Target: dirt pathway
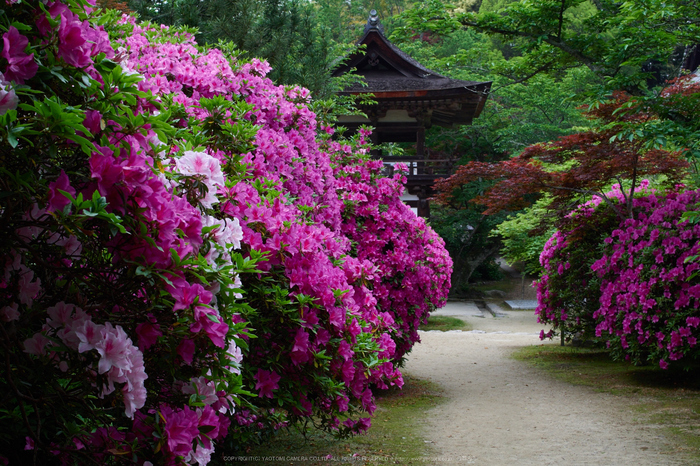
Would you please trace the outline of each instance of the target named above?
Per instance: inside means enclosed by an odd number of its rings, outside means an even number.
[[[661,433],[650,427],[636,425],[624,404],[629,402],[611,395],[602,394],[585,387],[571,385],[554,380],[510,357],[510,353],[522,346],[540,344],[538,336],[540,328],[531,312],[511,311],[499,319],[474,317],[478,309],[465,303],[450,303],[440,314],[456,315],[470,322],[475,330],[471,332],[421,332],[422,343],[415,346],[410,355],[405,370],[409,374],[435,382],[443,388],[447,401],[430,410],[424,425],[425,437],[434,447],[437,457],[425,459],[427,464],[528,465],[665,465],[688,464],[669,452],[669,444]]]

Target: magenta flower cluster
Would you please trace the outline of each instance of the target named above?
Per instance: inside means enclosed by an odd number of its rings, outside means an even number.
[[[418,339],[417,329],[431,310],[445,303],[452,264],[441,239],[400,201],[404,176],[382,177],[382,162],[369,160],[365,129],[352,140],[331,140],[332,129],[318,123],[305,88],[275,86],[265,75],[270,66],[258,60],[242,62],[218,49],[198,47],[190,33],[111,14],[98,18],[87,3],[58,1],[40,5],[16,1],[6,7],[8,17],[34,22],[27,28],[8,27],[0,56],[0,114],[3,118],[12,196],[1,210],[7,238],[0,250],[0,327],[12,366],[33,369],[25,383],[13,369],[6,378],[19,405],[25,451],[51,462],[75,463],[82,454],[105,462],[127,457],[139,464],[206,464],[222,441],[235,446],[292,422],[311,420],[323,428],[345,433],[366,430],[375,406],[371,388],[403,384],[398,364]],[[29,396],[15,387],[29,385]]]
[[[345,166],[353,157],[347,150],[336,143],[331,145],[335,160],[341,162],[341,167],[335,171],[344,191],[341,197],[345,204],[343,231],[347,237],[357,244],[356,255],[360,260],[373,264],[378,269],[363,279],[368,284],[354,291],[365,301],[376,303],[383,319],[391,330],[391,334],[395,347],[393,358],[399,362],[419,339],[417,331],[419,326],[426,322],[430,311],[445,304],[450,286],[452,260],[445,252],[445,242],[400,200],[406,171],[400,164],[395,167],[396,173],[392,179],[380,176],[383,166],[380,161],[357,161],[351,166]],[[370,134],[361,131],[359,137],[361,143]]]
[[[700,226],[683,219],[683,213],[696,208],[700,200],[700,191],[687,191],[680,193],[670,193],[664,196],[651,195],[635,200],[636,218],[625,220],[605,241],[607,246],[602,257],[590,267],[602,278],[600,307],[593,317],[597,319],[596,336],[605,335],[611,345],[635,361],[653,360],[665,369],[669,362],[695,355],[700,317],[700,286],[695,276],[700,267],[700,263],[686,260],[698,254],[700,247]]]
[[[546,271],[538,285],[539,301],[538,314],[541,322],[552,323],[560,329],[575,329],[577,324],[587,321],[591,336],[603,340],[616,356],[638,363],[652,362],[665,369],[673,361],[695,356],[700,318],[700,285],[696,276],[700,263],[690,259],[698,254],[700,247],[700,225],[688,222],[682,214],[697,208],[700,198],[699,191],[676,191],[660,194],[648,189],[633,200],[634,217],[622,220],[609,214],[610,209],[599,200],[580,207],[572,216],[578,218],[576,226],[568,231],[559,230],[549,241],[540,259]],[[571,282],[571,256],[580,248],[591,249],[589,241],[577,241],[585,237],[582,231],[597,231],[595,238],[599,243],[583,260],[585,271],[578,273],[580,297],[589,297],[591,305],[577,307],[569,305],[569,299],[561,299],[563,284]],[[611,197],[619,202],[623,196],[619,189]]]

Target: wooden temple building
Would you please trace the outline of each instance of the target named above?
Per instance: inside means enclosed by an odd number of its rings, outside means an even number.
[[[433,185],[436,179],[452,175],[456,160],[436,160],[430,157],[429,151],[425,146],[425,131],[433,125],[447,127],[470,124],[482,111],[492,83],[466,81],[448,78],[426,68],[403,52],[384,36],[376,11],[372,10],[362,37],[357,44],[365,46],[349,57],[334,72],[334,76],[351,73],[361,76],[367,85],[355,84],[345,89],[341,94],[352,95],[371,93],[376,104],[358,106],[368,116],[342,116],[338,123],[353,132],[361,125],[373,126],[373,143],[378,144],[388,142],[415,142],[415,155],[398,157],[376,152],[374,156],[383,158],[389,168],[395,162],[405,162],[409,167],[407,187],[408,193],[418,197],[418,201],[408,202],[413,207],[417,207],[418,215],[425,217],[430,216],[429,199],[433,194]]]

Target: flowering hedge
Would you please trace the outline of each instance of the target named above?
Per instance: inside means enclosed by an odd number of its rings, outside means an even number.
[[[547,241],[540,256],[543,273],[540,279],[536,282],[538,305],[536,312],[539,322],[553,325],[553,330],[546,334],[542,330],[540,338],[551,338],[557,330],[564,335],[565,340],[569,341],[574,337],[584,339],[594,338],[595,322],[592,316],[599,306],[600,290],[600,281],[590,267],[600,257],[605,238],[619,225],[619,217],[600,197],[594,197],[592,201],[585,203],[565,217],[561,225]],[[606,195],[615,202],[624,202],[624,196],[616,189]]]
[[[4,11],[0,88],[0,129],[2,242],[0,246],[0,332],[6,361],[0,381],[5,396],[0,413],[1,462],[23,463],[208,463],[217,446],[231,452],[285,424],[307,420],[342,435],[367,429],[374,404],[371,386],[402,385],[398,364],[417,338],[416,326],[447,298],[451,263],[440,239],[399,200],[403,179],[381,177],[381,163],[368,159],[364,132],[351,141],[334,141],[309,109],[308,90],[277,86],[265,78],[268,64],[255,60],[240,63],[228,50],[198,47],[189,31],[146,24],[111,13],[98,15],[82,0],[47,2],[8,1]]]
[[[354,291],[364,300],[376,304],[396,346],[392,359],[397,364],[401,364],[404,356],[419,339],[417,331],[419,326],[427,321],[429,311],[445,304],[450,286],[452,261],[445,249],[445,242],[425,222],[423,218],[418,217],[400,200],[407,167],[401,164],[393,166],[397,173],[392,180],[381,176],[382,162],[375,160],[364,160],[356,154],[349,153],[346,146],[343,151],[334,143],[334,159],[339,165],[336,174],[344,192],[341,197],[344,203],[342,231],[353,243],[352,255],[365,262],[376,265],[376,271],[367,277],[364,285]],[[359,143],[364,144],[364,137],[369,134],[361,130]]]
[[[651,195],[635,200],[636,218],[626,220],[605,240],[606,246],[603,256],[590,267],[602,278],[600,307],[594,316],[597,320],[596,335],[604,335],[615,352],[635,362],[655,361],[664,369],[670,361],[697,357],[696,338],[700,332],[700,282],[695,275],[700,266],[699,262],[685,260],[698,254],[700,247],[700,225],[690,223],[682,217],[684,213],[695,209],[700,201],[700,191],[688,191],[681,193],[670,193],[664,196]]]
[[[698,255],[700,235],[700,225],[688,222],[683,216],[685,212],[695,210],[700,202],[700,191],[670,192],[663,195],[651,191],[633,200],[635,217],[613,222],[608,208],[603,205],[582,207],[577,214],[588,219],[576,228],[592,231],[597,228],[609,229],[609,233],[603,235],[595,253],[589,252],[596,241],[575,242],[576,229],[556,233],[543,253],[542,260],[547,272],[538,285],[540,301],[537,311],[541,322],[553,323],[559,329],[568,329],[580,322],[592,323],[591,330],[613,350],[613,356],[639,363],[657,362],[662,368],[667,368],[670,361],[677,361],[683,358],[693,359],[698,356],[697,339],[700,322],[700,283],[696,273],[700,264],[688,259]],[[583,282],[584,295],[591,301],[570,316],[557,298],[571,271],[564,264],[576,253],[587,254],[577,272],[589,282]]]

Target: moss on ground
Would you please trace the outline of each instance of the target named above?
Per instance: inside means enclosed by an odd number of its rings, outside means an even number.
[[[595,390],[627,398],[630,402],[637,421],[644,424],[660,428],[668,438],[677,445],[676,450],[689,455],[700,465],[700,368],[673,368],[666,370],[650,366],[635,366],[623,361],[613,361],[606,350],[566,347],[547,344],[536,346],[524,347],[513,354],[514,358],[525,362],[548,373],[560,380],[573,384],[589,386]]]
[[[421,437],[420,430],[427,411],[441,402],[441,393],[439,387],[430,382],[406,376],[403,390],[393,389],[374,392],[377,396],[377,409],[374,414],[371,427],[367,433],[347,439],[336,439],[332,435],[312,429],[305,435],[294,429],[280,431],[277,435],[264,445],[253,448],[244,455],[237,454],[235,459],[225,452],[218,459],[223,459],[225,464],[250,465],[286,465],[327,466],[331,464],[347,464],[352,466],[393,464],[412,465],[426,464],[422,459],[431,455],[431,445]]]
[[[421,325],[419,329],[424,331],[433,330],[447,331],[450,330],[459,330],[466,331],[471,330],[470,324],[463,320],[458,318],[447,316],[440,316],[430,315],[427,324]]]

